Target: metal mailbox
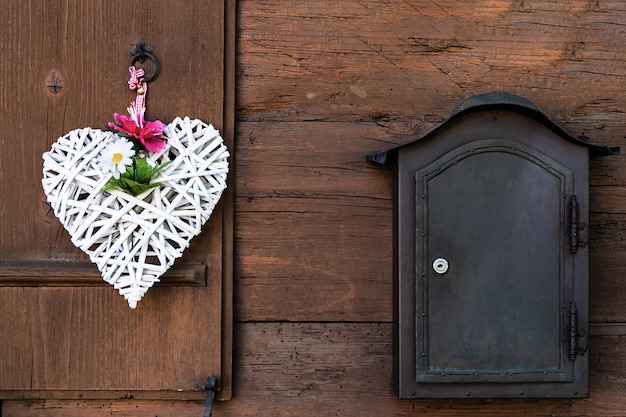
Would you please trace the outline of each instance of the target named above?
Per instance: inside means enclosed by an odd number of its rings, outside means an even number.
[[[490,93],[471,98],[456,108],[449,119],[413,142],[369,156],[374,163],[395,163],[395,274],[397,278],[397,369],[400,398],[568,397],[588,397],[588,358],[587,351],[588,313],[588,171],[590,158],[618,154],[620,149],[589,144],[569,135],[530,102],[520,97],[502,93]]]

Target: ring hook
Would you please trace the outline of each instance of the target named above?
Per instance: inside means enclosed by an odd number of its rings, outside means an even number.
[[[150,74],[144,75],[143,80],[144,82],[148,82],[155,78],[158,72],[158,63],[155,57],[152,53],[153,49],[145,44],[142,39],[136,42],[136,46],[129,51],[132,57],[130,66],[134,66],[138,62],[142,65],[147,59],[152,61],[152,70]]]

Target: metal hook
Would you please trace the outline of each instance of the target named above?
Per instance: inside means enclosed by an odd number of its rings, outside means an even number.
[[[135,48],[134,46],[130,51],[130,54],[132,57],[130,65],[133,66],[138,62],[142,64],[144,63],[146,59],[152,61],[152,73],[144,75],[143,80],[144,82],[148,82],[155,78],[158,72],[158,64],[153,52],[154,51],[152,47],[146,45],[142,39],[141,39],[136,42]]]

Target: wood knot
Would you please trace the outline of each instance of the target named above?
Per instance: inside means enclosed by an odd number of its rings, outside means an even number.
[[[48,95],[56,97],[60,96],[64,92],[65,82],[65,78],[62,73],[55,69],[51,69],[48,73],[46,77],[45,84],[45,90]]]

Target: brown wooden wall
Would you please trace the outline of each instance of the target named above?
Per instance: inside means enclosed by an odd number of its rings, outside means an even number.
[[[215,405],[213,416],[518,416],[626,416],[626,159],[617,157],[593,161],[591,168],[591,397],[583,400],[399,400],[393,390],[392,279],[392,176],[390,170],[367,164],[365,154],[409,141],[446,118],[457,103],[472,95],[492,91],[504,91],[525,96],[575,136],[594,142],[625,147],[626,95],[626,3],[615,0],[472,0],[238,0],[237,27],[237,59],[235,263],[234,399]],[[119,400],[115,401],[4,401],[1,416],[113,415],[118,416],[201,416],[202,403]]]

